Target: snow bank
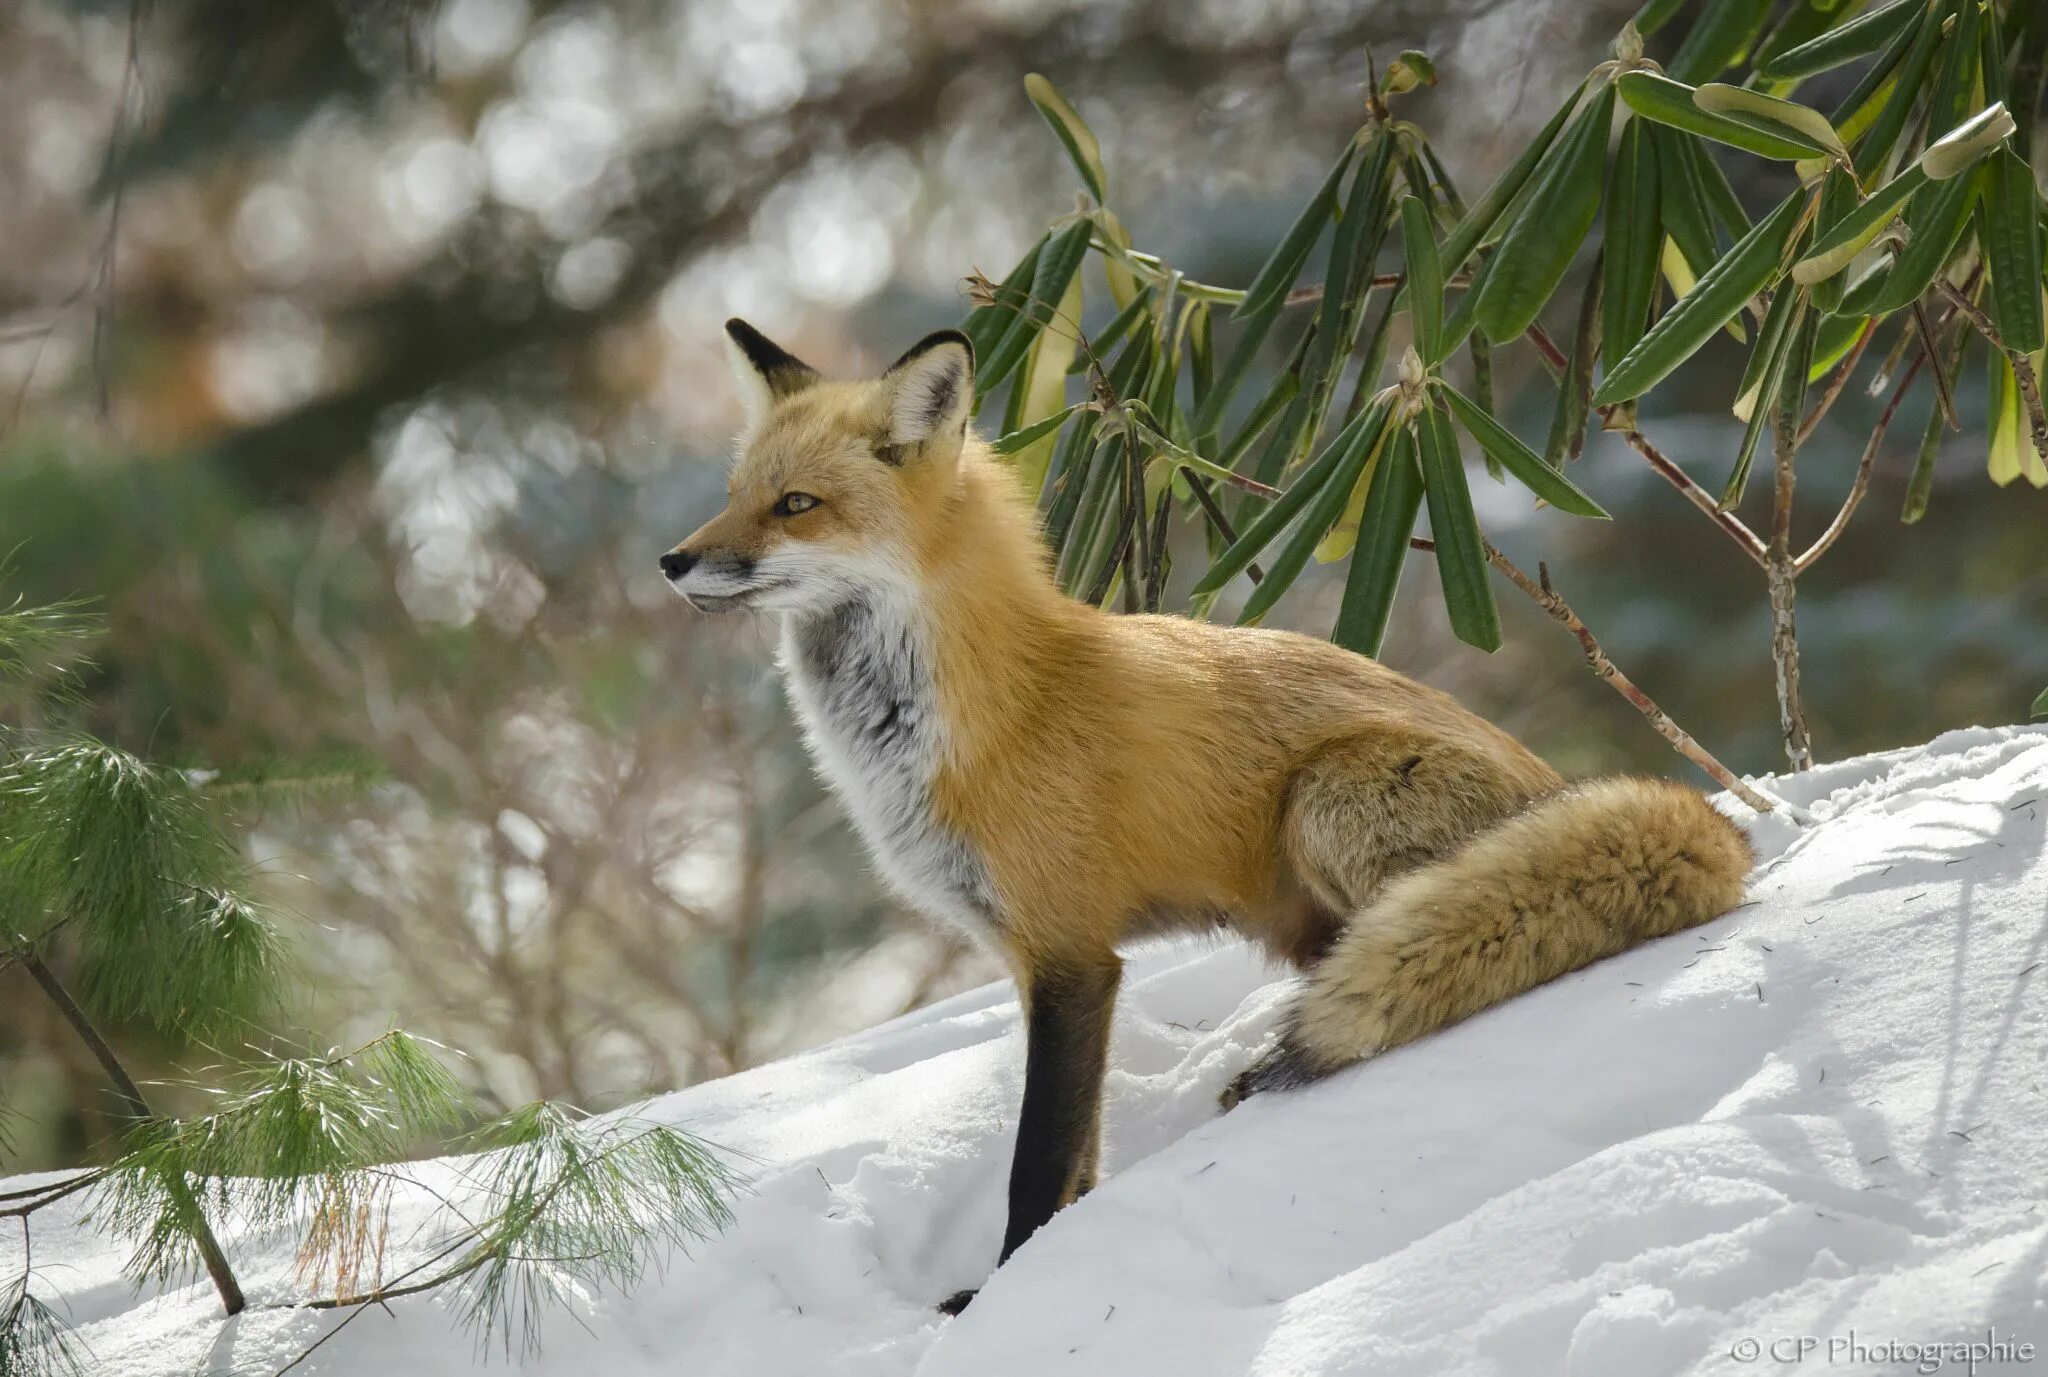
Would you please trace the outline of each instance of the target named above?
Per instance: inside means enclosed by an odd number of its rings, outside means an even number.
[[[2048,860],[2048,731],[2004,728],[1950,734],[1921,749],[1860,758],[1772,784],[1821,820],[1808,831],[1747,815],[1765,859],[1743,910],[1607,962],[1301,1093],[1260,1097],[1219,1118],[1214,1096],[1264,1043],[1287,985],[1242,948],[1174,947],[1139,957],[1127,977],[1108,1089],[1107,1180],[1040,1233],[955,1321],[931,1307],[954,1289],[983,1282],[998,1245],[1022,1037],[1006,987],[982,989],[809,1054],[653,1101],[645,1110],[752,1157],[755,1186],[733,1229],[627,1296],[594,1295],[547,1325],[542,1350],[516,1366],[533,1374],[1101,1374],[1730,1373],[1754,1340],[1767,1370],[1809,1336],[1806,1371],[1916,1371],[1885,1346],[1999,1339],[2048,1345],[2048,1220],[2039,1203],[2048,1175]],[[335,1316],[261,1307],[291,1294],[290,1250],[229,1239],[258,1309],[224,1324],[203,1285],[136,1296],[119,1277],[120,1257],[54,1209],[37,1219],[37,1266],[66,1292],[99,1374],[271,1373],[336,1323]],[[296,1372],[421,1377],[469,1370],[479,1355],[439,1302],[421,1298],[367,1313]]]

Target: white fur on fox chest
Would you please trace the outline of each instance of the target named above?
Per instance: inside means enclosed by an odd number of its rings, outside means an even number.
[[[994,937],[1000,918],[985,866],[966,840],[939,822],[933,811],[932,786],[943,746],[944,727],[920,613],[906,597],[867,594],[822,614],[791,614],[785,618],[780,657],[788,692],[819,770],[843,802],[885,878],[906,900],[932,916],[949,920],[982,937]]]

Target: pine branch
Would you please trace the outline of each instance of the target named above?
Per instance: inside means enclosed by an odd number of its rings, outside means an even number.
[[[132,1118],[145,1125],[155,1119],[149,1104],[121,1061],[83,1010],[37,954],[31,951],[23,960],[24,965],[104,1069]],[[197,1250],[229,1316],[239,1313],[247,1304],[240,1285],[188,1185],[184,1174],[166,1175],[161,1186],[176,1211],[178,1225]]]
[[[42,944],[58,920],[72,925],[80,959],[78,989],[85,1002],[187,1037],[231,1026],[269,997],[276,985],[278,938],[264,914],[241,892],[246,866],[186,777],[88,739],[22,750],[0,760],[0,808],[7,831],[0,844],[11,904],[20,912],[44,916],[42,926],[23,933],[28,946]]]
[[[100,630],[100,620],[87,612],[85,602],[74,600],[30,606],[19,597],[0,612],[0,680],[23,680],[64,672],[66,659],[82,658],[84,644]]]
[[[629,1285],[639,1277],[652,1247],[681,1247],[723,1229],[732,1220],[726,1197],[741,1181],[701,1143],[678,1130],[642,1121],[587,1121],[565,1106],[540,1101],[504,1118],[481,1135],[495,1146],[468,1178],[474,1198],[491,1206],[445,1247],[379,1286],[301,1303],[300,1309],[353,1310],[445,1287],[455,1287],[461,1314],[485,1346],[498,1337],[509,1354],[516,1328],[524,1351],[532,1345],[541,1308],[565,1297],[565,1283]]]
[[[21,1239],[23,1263],[21,1272],[0,1286],[0,1373],[10,1377],[84,1377],[90,1352],[76,1336],[67,1320],[29,1289],[34,1273],[30,1234],[24,1218]]]

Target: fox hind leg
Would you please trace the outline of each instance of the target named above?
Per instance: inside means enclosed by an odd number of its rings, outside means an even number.
[[[1266,934],[1268,949],[1308,971],[1318,967],[1389,881],[1437,859],[1555,783],[1557,778],[1532,757],[1519,776],[1465,747],[1420,733],[1383,732],[1330,742],[1301,766],[1290,787],[1281,826],[1283,852],[1316,917],[1314,922],[1281,922]],[[1301,1087],[1337,1068],[1296,1035],[1302,1001],[1297,999],[1279,1043],[1221,1094],[1226,1110],[1252,1092]]]
[[[1250,1093],[1298,1086],[1467,1017],[1539,984],[1648,940],[1708,921],[1740,903],[1753,857],[1746,837],[1696,791],[1666,780],[1601,779],[1550,795],[1478,835],[1454,852],[1391,881],[1349,922],[1326,957],[1312,970],[1289,1010],[1278,1047],[1223,1092],[1226,1109]]]

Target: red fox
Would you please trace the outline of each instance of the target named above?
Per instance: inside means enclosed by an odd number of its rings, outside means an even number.
[[[749,413],[724,510],[659,560],[672,588],[700,610],[779,613],[781,671],[808,744],[888,881],[921,911],[964,927],[1007,960],[1027,1014],[1026,1074],[1000,1262],[1096,1179],[1102,1085],[1124,942],[1177,929],[1233,928],[1306,973],[1274,1048],[1223,1092],[1226,1108],[1253,1092],[1301,1086],[1638,943],[1704,922],[1740,903],[1753,857],[1744,834],[1690,787],[1621,777],[1569,785],[1521,744],[1439,692],[1335,645],[1290,632],[1214,626],[1179,616],[1106,614],[1060,594],[1030,501],[971,428],[973,347],[957,330],[930,334],[874,381],[829,381],[738,319],[726,327]]]

